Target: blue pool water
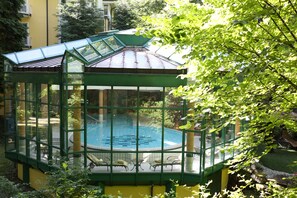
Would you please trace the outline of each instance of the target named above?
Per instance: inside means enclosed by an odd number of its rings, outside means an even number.
[[[137,138],[137,126],[130,122],[123,120],[114,120],[112,124],[113,124],[113,130],[111,135],[111,124],[108,120],[101,123],[89,123],[87,126],[87,144],[89,148],[107,150],[111,150],[111,136],[113,145],[112,143],[113,150],[136,150]],[[138,150],[161,150],[162,146],[162,127],[144,126],[138,126]],[[168,128],[164,128],[164,148],[165,150],[177,148],[181,147],[182,143],[182,132],[180,131]],[[82,135],[82,143],[83,141],[83,133]]]

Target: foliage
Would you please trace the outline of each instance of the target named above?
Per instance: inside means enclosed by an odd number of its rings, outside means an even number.
[[[103,13],[97,8],[94,0],[71,0],[64,3],[60,4],[58,8],[58,13],[56,14],[60,17],[61,21],[60,25],[58,28],[59,32],[58,36],[61,40],[63,42],[85,38],[95,34],[103,30]]]
[[[18,51],[21,50],[24,45],[24,41],[27,35],[27,31],[25,27],[25,26],[20,23],[21,14],[19,14],[19,10],[21,9],[22,5],[24,2],[24,0],[3,0],[1,1],[0,2],[0,54],[7,53],[14,51]],[[3,78],[3,61],[4,61],[2,56],[0,56],[0,84],[2,84]],[[0,91],[2,94],[3,90],[3,88],[1,85],[0,87]],[[3,99],[1,98],[0,98],[1,101]]]
[[[6,178],[2,176],[0,176],[0,197],[11,197],[15,195],[19,192],[18,187],[19,186],[10,181]]]
[[[19,12],[24,2],[23,0],[9,0],[11,1],[3,0],[5,1],[0,1],[0,54],[15,51],[21,50],[24,44],[24,42],[23,42],[27,35],[27,31],[25,27],[20,23],[21,15]]]
[[[161,11],[165,5],[165,4],[164,0],[118,0],[116,4],[116,5],[114,13],[113,25],[115,29],[123,30],[133,28],[135,28],[137,24],[141,23],[141,17],[143,16],[152,15]]]
[[[70,166],[67,162],[63,163],[61,168],[55,171],[51,172],[48,177],[48,183],[46,187],[42,192],[48,196],[46,197],[63,197],[68,198],[66,197],[72,198],[79,197],[99,197],[100,193],[100,188],[98,187],[89,185],[89,179],[88,177],[89,171],[81,168],[77,166]]]
[[[217,0],[206,0],[199,4],[188,3],[177,0],[168,0],[168,5],[161,14],[147,19],[147,23],[142,31],[149,37],[155,36],[160,38],[162,43],[176,45],[177,49],[189,51],[186,66],[190,68],[186,76],[190,83],[186,86],[180,87],[175,91],[176,95],[185,97],[193,106],[195,113],[188,116],[194,123],[202,119],[202,115],[206,112],[211,112],[212,116],[220,117],[223,122],[212,127],[217,129],[230,123],[235,123],[236,119],[249,120],[249,126],[246,131],[242,131],[240,136],[235,145],[237,150],[242,151],[235,160],[234,167],[240,169],[258,160],[259,156],[266,154],[275,144],[272,134],[274,129],[284,127],[291,131],[296,131],[297,125],[295,115],[297,96],[296,56],[297,48],[297,24],[295,19],[297,15],[297,3],[293,1],[259,0],[248,0],[244,1],[234,0],[221,1]],[[261,153],[257,152],[258,145],[266,145],[265,150]]]

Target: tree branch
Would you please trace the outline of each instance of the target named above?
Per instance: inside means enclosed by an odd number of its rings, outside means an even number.
[[[263,2],[267,3],[265,4],[272,8],[274,12],[282,22],[283,24],[289,32],[296,42],[297,42],[297,38],[296,37],[289,27],[288,26],[287,24],[281,16],[274,7],[275,6],[272,6],[269,2],[265,1]]]
[[[297,10],[296,9],[292,3],[291,0],[287,0],[289,1],[289,3],[297,15]]]

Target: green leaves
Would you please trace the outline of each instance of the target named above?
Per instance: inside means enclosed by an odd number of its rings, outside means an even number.
[[[250,118],[249,127],[238,140],[237,149],[245,152],[237,157],[239,161],[246,160],[245,166],[262,155],[252,150],[260,145],[266,145],[266,152],[272,148],[273,141],[272,137],[276,128],[283,127],[294,132],[297,126],[296,119],[292,117],[292,113],[296,107],[297,81],[296,72],[297,42],[296,35],[297,29],[296,16],[297,2],[288,1],[260,0],[256,1],[252,0],[241,1],[237,0],[228,0],[223,2],[218,0],[204,0],[203,5],[170,0],[166,8],[166,12],[147,21],[152,25],[142,28],[146,35],[159,37],[164,44],[173,44],[181,48],[191,49],[188,55],[189,61],[186,65],[190,72],[186,76],[189,82],[187,86],[178,88],[174,93],[185,98],[194,105],[197,119],[206,111],[210,112],[213,117],[221,117],[224,122],[234,122],[236,117],[245,118]]]

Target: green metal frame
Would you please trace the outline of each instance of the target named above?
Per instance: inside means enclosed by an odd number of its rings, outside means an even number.
[[[102,55],[90,42],[90,46],[100,57],[88,62],[78,50],[66,50],[62,62],[63,64],[59,72],[27,72],[13,71],[13,65],[15,64],[10,61],[6,62],[5,71],[5,83],[14,84],[14,98],[5,98],[5,106],[16,101],[16,108],[19,100],[17,97],[16,89],[17,83],[24,83],[26,88],[28,85],[35,87],[35,101],[29,101],[27,97],[29,94],[25,88],[25,111],[28,110],[29,103],[35,104],[36,126],[35,128],[37,153],[35,159],[31,158],[30,141],[28,119],[25,120],[26,137],[24,138],[26,143],[26,151],[25,155],[19,152],[19,132],[17,127],[15,127],[15,134],[16,146],[15,150],[9,150],[6,143],[6,155],[9,159],[33,166],[44,171],[51,170],[52,166],[50,159],[53,159],[53,149],[60,149],[60,155],[68,157],[73,154],[83,154],[82,160],[85,167],[87,167],[87,146],[88,142],[87,137],[87,113],[89,109],[107,109],[112,112],[117,109],[132,109],[136,111],[137,124],[136,131],[136,144],[135,151],[114,151],[113,144],[113,138],[110,138],[111,151],[100,151],[109,155],[112,162],[114,153],[135,153],[138,161],[138,153],[161,153],[161,160],[164,161],[165,153],[176,153],[181,151],[164,150],[164,133],[165,111],[170,110],[176,110],[181,111],[185,117],[188,109],[185,100],[182,106],[172,108],[166,106],[165,93],[167,87],[176,87],[187,84],[186,80],[176,77],[178,73],[167,74],[153,73],[106,73],[98,71],[92,72],[86,70],[88,65],[109,54]],[[169,180],[173,179],[185,184],[192,185],[206,181],[207,177],[222,168],[227,156],[223,154],[218,164],[214,157],[216,149],[221,146],[225,146],[234,141],[236,137],[234,135],[227,142],[226,138],[227,130],[225,127],[221,132],[223,137],[220,143],[215,142],[215,134],[211,135],[211,145],[207,148],[206,141],[207,131],[195,130],[182,130],[182,164],[180,172],[165,172],[162,165],[160,171],[151,173],[141,172],[136,165],[136,172],[124,173],[114,172],[112,165],[109,173],[94,173],[90,175],[91,179],[106,184],[132,184],[136,185],[147,184],[167,184]],[[158,109],[162,114],[162,137],[161,151],[140,151],[138,146],[140,111],[143,109]],[[136,87],[137,95],[137,105],[134,107],[120,107],[114,106],[114,86],[131,86]],[[86,104],[88,93],[88,86],[110,86],[111,98],[111,106],[94,106]],[[141,87],[162,87],[162,107],[140,107],[140,91]],[[49,149],[47,162],[41,159],[40,143],[43,143],[40,138],[38,131],[39,124],[38,119],[39,109],[41,105],[47,105],[48,110],[47,115],[47,140],[46,145]],[[53,145],[51,123],[51,112],[53,108],[59,108],[60,112],[60,147]],[[68,128],[68,112],[78,108],[84,112],[82,118],[84,122],[80,129],[72,129]],[[76,152],[69,150],[68,140],[70,132],[79,133],[84,133],[84,145],[83,150]],[[201,136],[200,153],[185,151],[187,133],[194,133]],[[144,38],[137,38],[129,43],[126,36],[121,35],[111,36],[123,46],[115,50],[105,40],[111,37],[105,37],[102,41],[115,52],[127,45],[135,45],[141,43],[145,44],[148,40]],[[192,156],[197,155],[200,160],[200,172],[193,173],[185,171],[186,155]],[[69,99],[71,96],[70,88],[76,86],[81,86],[82,102],[78,107],[73,107],[68,104]],[[59,85],[59,90],[60,104],[52,104],[52,98],[51,85]],[[72,71],[67,67],[71,64],[69,58],[73,58],[81,64],[81,70],[76,71]],[[42,93],[41,84],[47,85],[47,103],[42,103],[38,96]],[[206,167],[206,150],[210,149],[210,166]],[[114,122],[112,115],[111,118],[111,137],[113,136]],[[17,120],[17,112],[14,112],[14,119]],[[206,121],[202,121],[202,125],[206,125]],[[234,131],[234,125],[229,129]],[[8,137],[12,134],[5,134]],[[27,111],[26,118],[29,116]]]

